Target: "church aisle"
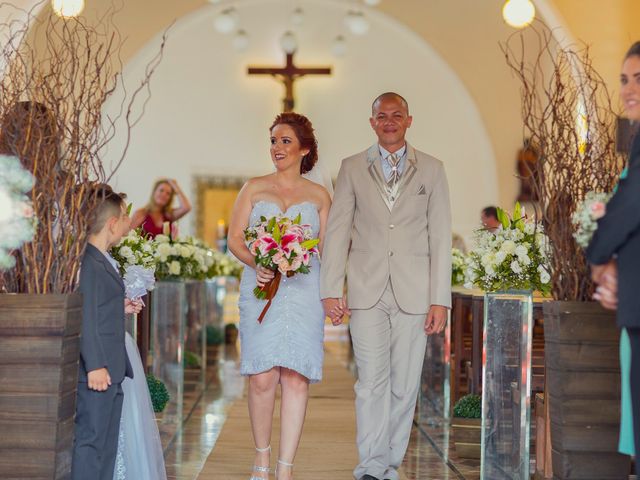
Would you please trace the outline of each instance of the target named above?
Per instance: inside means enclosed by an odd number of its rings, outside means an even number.
[[[225,364],[216,380],[211,382],[183,426],[182,430],[165,450],[168,480],[248,480],[253,455],[247,410],[246,398],[240,396],[246,382],[238,374],[236,349],[227,347]],[[312,386],[307,421],[296,463],[296,480],[327,478],[334,480],[352,480],[352,470],[356,462],[353,379],[348,367],[350,363],[348,344],[342,332],[327,333],[328,341],[325,345],[326,356],[323,382]],[[420,426],[414,425],[404,465],[404,480],[478,480],[477,462],[467,465],[457,459],[443,432],[425,425],[417,415]],[[272,465],[276,459],[278,430],[274,425]]]
[[[296,460],[295,473],[296,480],[316,480],[320,478],[329,478],[337,480],[352,480],[352,471],[357,462],[357,453],[355,445],[355,428],[353,378],[349,372],[332,352],[327,352],[325,358],[324,379],[320,384],[312,385],[304,432]],[[253,455],[253,442],[251,437],[247,409],[246,398],[241,398],[231,408],[217,444],[197,480],[245,480],[249,477]],[[272,466],[277,458],[279,427],[279,416],[276,412],[272,442]],[[279,403],[275,408],[278,413]]]

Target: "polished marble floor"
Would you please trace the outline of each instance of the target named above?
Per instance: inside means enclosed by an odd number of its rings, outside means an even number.
[[[244,380],[239,375],[237,366],[238,350],[234,347],[227,347],[219,365],[208,367],[206,383],[200,383],[196,378],[190,387],[185,387],[185,394],[182,424],[172,428],[161,427],[168,479],[173,480],[196,480],[215,444],[225,420],[226,413],[233,402],[243,392]],[[458,459],[452,446],[449,441],[449,430],[446,424],[434,418],[431,412],[421,411],[419,407],[416,415],[410,442],[404,464],[405,471],[409,480],[474,480],[479,478],[479,461]],[[326,347],[329,353],[340,357],[347,369],[350,364],[350,352],[344,331],[329,329],[327,333],[327,342]]]

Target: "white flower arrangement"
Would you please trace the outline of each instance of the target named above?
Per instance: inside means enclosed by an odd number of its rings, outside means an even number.
[[[216,250],[211,250],[207,253],[212,257],[213,261],[212,265],[207,273],[207,278],[212,278],[220,276],[232,276],[238,278],[241,276],[243,269],[243,265],[234,258],[227,254]]]
[[[597,220],[606,214],[606,205],[612,195],[611,193],[597,192],[588,192],[585,197],[584,201],[580,204],[572,216],[572,223],[574,227],[574,231],[573,236],[578,244],[583,248],[587,248],[593,235],[597,229]]]
[[[526,218],[523,208],[517,202],[511,219],[504,210],[498,209],[498,218],[502,225],[495,233],[485,230],[478,230],[475,235],[475,245],[467,257],[465,275],[465,288],[477,287],[487,292],[502,290],[536,290],[548,295],[550,291],[549,255],[548,240],[543,231],[542,225]]]
[[[0,230],[2,234],[0,238],[0,270],[7,270],[15,267],[15,259],[11,253],[14,250],[20,248],[23,244],[32,240],[34,235],[37,220],[34,216],[33,209],[29,200],[25,194],[33,188],[34,179],[32,175],[22,167],[18,158],[12,156],[0,155]]]
[[[207,277],[207,273],[211,267],[214,260],[208,253],[209,249],[200,241],[191,237],[174,239],[165,235],[157,235],[153,241],[153,247],[156,266],[156,275],[158,279],[174,280],[181,279],[192,279],[201,280]]]
[[[120,268],[120,272],[123,276],[127,268],[134,265],[155,270],[156,258],[155,260],[153,242],[142,235],[141,229],[130,231],[128,235],[123,238],[116,246],[112,248],[111,253],[112,257],[118,262]]]
[[[451,275],[452,286],[457,286],[465,284],[465,273],[466,257],[464,253],[460,250],[456,248],[452,248],[452,277]]]

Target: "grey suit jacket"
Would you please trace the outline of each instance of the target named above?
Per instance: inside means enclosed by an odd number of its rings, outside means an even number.
[[[125,376],[133,378],[133,373],[125,348],[125,315],[124,310],[125,288],[119,273],[112,266],[102,252],[88,243],[83,258],[80,273],[80,291],[83,296],[79,381],[87,382],[87,372],[106,367],[114,384],[121,383]]]
[[[370,309],[380,298],[390,277],[398,305],[408,314],[425,314],[431,305],[451,306],[451,218],[448,185],[442,162],[407,145],[407,161],[395,202],[391,206],[384,192],[384,177],[382,173],[379,149],[377,143],[367,150],[343,160],[337,180],[336,188],[325,235],[321,271],[321,298],[338,298],[342,296],[346,272],[348,285],[348,301],[350,309]]]

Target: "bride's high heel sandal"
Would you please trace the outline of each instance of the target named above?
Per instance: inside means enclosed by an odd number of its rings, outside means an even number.
[[[263,480],[268,479],[269,475],[271,471],[270,467],[257,466],[255,464],[253,467],[253,472],[262,473],[266,473],[268,477],[259,477],[252,474],[249,480]],[[265,448],[260,448],[256,447],[255,450],[260,453],[265,453],[263,452],[271,451],[271,445]]]
[[[275,474],[277,478],[278,467],[281,465],[284,467],[291,468],[295,465],[294,464],[285,462],[283,460],[279,459],[278,458]]]

